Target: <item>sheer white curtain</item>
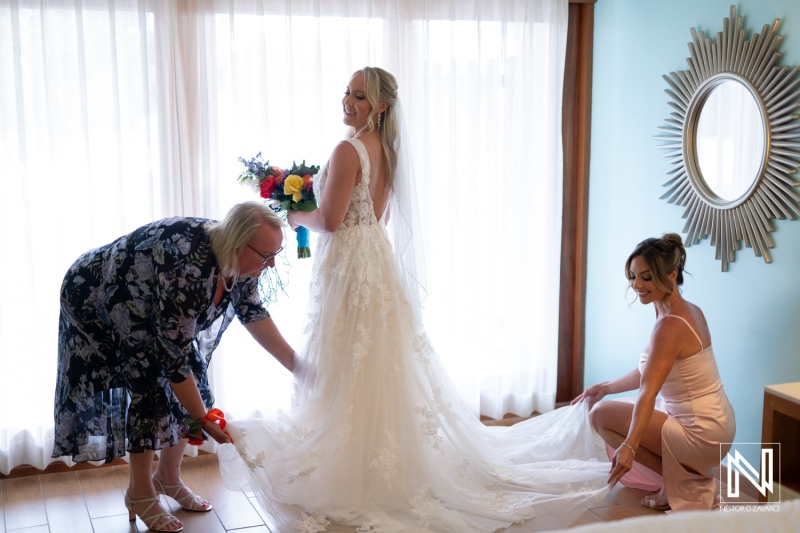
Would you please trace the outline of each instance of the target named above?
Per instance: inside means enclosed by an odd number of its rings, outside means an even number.
[[[52,404],[56,364],[58,293],[63,273],[78,255],[154,219],[174,215],[221,217],[233,203],[255,197],[237,182],[239,156],[252,157],[258,150],[279,166],[303,159],[322,165],[342,134],[340,98],[351,72],[366,65],[382,66],[397,76],[411,132],[425,237],[429,298],[424,302],[426,326],[435,346],[474,411],[490,416],[552,409],[555,395],[561,202],[561,88],[567,24],[567,0],[448,1],[310,0],[172,0],[0,0],[0,236],[2,288],[0,294],[0,473],[22,464],[46,467],[52,444]],[[212,364],[212,382],[218,405],[231,416],[267,415],[288,406],[292,379],[235,324],[224,338]],[[294,260],[292,241],[281,269],[289,293],[269,308],[288,339],[296,339],[303,324],[310,260]]]

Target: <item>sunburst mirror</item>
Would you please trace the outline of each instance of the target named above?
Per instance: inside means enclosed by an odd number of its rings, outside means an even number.
[[[733,5],[728,18],[724,18],[722,32],[716,33],[716,41],[691,27],[692,42],[688,43],[691,57],[686,59],[690,69],[663,76],[670,88],[665,90],[671,99],[668,103],[674,110],[659,129],[661,133],[655,136],[670,164],[664,185],[668,190],[660,198],[684,207],[686,245],[696,244],[709,236],[723,271],[727,270],[742,242],[769,263],[773,261],[769,250],[776,245],[771,234],[775,229],[773,219],[797,219],[800,215],[800,197],[796,189],[800,184],[794,177],[800,161],[800,124],[797,112],[800,95],[800,67],[778,66],[779,48],[782,37],[776,33],[780,18],[749,39]]]

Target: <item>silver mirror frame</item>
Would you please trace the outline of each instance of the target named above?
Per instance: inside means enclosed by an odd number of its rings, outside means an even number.
[[[686,59],[690,69],[662,76],[670,87],[664,91],[672,98],[668,103],[674,110],[659,129],[663,132],[655,136],[671,166],[666,172],[669,177],[662,185],[668,189],[660,198],[685,207],[682,217],[687,220],[682,231],[687,234],[684,245],[691,246],[710,236],[723,272],[735,258],[735,251],[740,249],[742,241],[767,263],[772,263],[770,250],[776,246],[771,234],[775,229],[772,219],[800,219],[800,197],[796,189],[800,184],[794,176],[800,160],[800,125],[797,112],[800,95],[800,67],[783,67],[776,65],[780,54],[777,50],[782,38],[776,31],[781,20],[777,18],[771,26],[764,25],[761,33],[753,35],[752,40],[746,40],[746,30],[742,28],[742,17],[736,17],[736,7],[731,5],[730,18],[723,18],[723,31],[716,34],[716,43],[694,28],[690,29],[693,40],[688,44],[691,56]],[[704,181],[697,162],[696,143],[697,124],[702,107],[711,92],[721,83],[729,80],[738,81],[751,92],[760,109],[763,121],[764,155],[757,175],[745,194],[733,201],[723,200],[713,193]]]

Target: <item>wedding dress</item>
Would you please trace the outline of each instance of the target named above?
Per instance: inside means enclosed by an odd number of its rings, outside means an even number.
[[[485,427],[463,403],[428,340],[406,282],[408,275],[394,253],[385,225],[376,218],[369,192],[370,164],[365,147],[358,139],[349,139],[361,158],[362,178],[355,188],[343,225],[334,233],[320,233],[316,246],[305,343],[296,377],[295,408],[269,418],[232,421],[227,426],[236,444],[219,447],[220,464],[227,487],[253,492],[283,533],[335,531],[380,532],[420,531],[488,533],[535,516],[569,512],[579,506],[588,506],[605,497],[609,465],[589,423],[587,403],[562,408],[511,427]],[[324,169],[315,183],[316,197],[324,204],[326,173]],[[402,196],[404,184],[398,182],[394,190]],[[400,208],[391,217],[406,216]]]

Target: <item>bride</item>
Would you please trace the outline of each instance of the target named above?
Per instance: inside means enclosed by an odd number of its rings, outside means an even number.
[[[344,123],[351,128],[352,137],[338,144],[314,185],[320,208],[312,212],[289,211],[288,222],[295,229],[299,224],[319,233],[309,301],[305,346],[295,363],[296,390],[293,409],[266,419],[231,421],[228,426],[236,446],[222,445],[219,454],[226,486],[253,493],[281,530],[307,533],[337,530],[364,532],[426,531],[486,533],[540,515],[563,513],[605,497],[609,467],[602,446],[598,454],[585,402],[557,410],[511,427],[485,427],[465,406],[440,363],[421,325],[418,292],[419,233],[415,221],[412,171],[394,76],[381,69],[367,67],[351,76],[343,100]]]

